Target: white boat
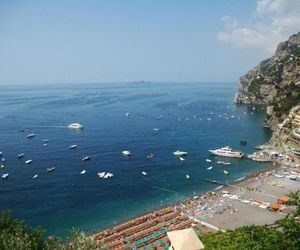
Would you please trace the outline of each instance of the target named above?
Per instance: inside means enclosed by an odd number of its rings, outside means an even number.
[[[49,167],[51,168],[47,168],[47,172],[49,173],[55,171],[55,167]]]
[[[50,141],[48,140],[50,139],[43,139],[43,143],[44,141],[45,143]]]
[[[20,153],[22,154],[18,154],[17,157],[18,159],[19,157],[19,159],[24,157],[24,153]]]
[[[160,131],[159,130],[159,128],[154,128],[153,130],[156,132]]]
[[[187,173],[186,175],[186,179],[190,179],[190,177]]]
[[[27,160],[26,159],[25,164],[30,164],[34,161],[32,160]]]
[[[97,174],[99,178],[103,178],[105,176],[105,172],[98,172]]]
[[[105,179],[113,177],[113,174],[108,172],[104,175],[103,179],[104,178]]]
[[[6,162],[6,158],[5,160],[4,156],[1,160],[2,162]]]
[[[228,165],[232,165],[231,164],[230,162],[221,161],[217,161],[217,164],[222,165],[226,165],[224,166]]]
[[[283,178],[285,176],[278,174],[274,174],[275,177],[279,178]]]
[[[172,153],[176,156],[180,156],[178,157],[182,156],[185,156],[189,153],[186,152],[177,150],[178,151],[176,151]]]
[[[69,129],[78,129],[76,130],[80,129],[83,129],[84,126],[82,124],[78,123],[72,123],[67,126]]]
[[[178,158],[182,161],[183,161],[187,160],[183,157],[180,157]]]
[[[122,151],[122,153],[123,155],[128,157],[131,156],[131,152],[127,150],[126,150]]]
[[[147,161],[148,160],[152,160],[154,158],[154,154],[152,153],[150,153],[150,154],[146,156]]]
[[[130,115],[130,113],[128,112],[125,114],[128,118]]]
[[[84,175],[86,172],[86,170],[82,170],[80,173],[80,175]]]
[[[0,169],[6,168],[5,167],[2,163],[0,166]]]
[[[227,174],[228,176],[229,172],[225,170],[223,171],[226,176]]]
[[[69,145],[69,149],[73,149],[77,148],[77,145],[75,144],[70,146]]]
[[[1,178],[3,179],[7,179],[9,175],[8,173],[4,173],[6,174],[2,174]]]
[[[90,156],[86,156],[82,158],[82,161],[87,161],[91,159]]]
[[[142,171],[142,175],[146,176],[147,174],[147,172]]]
[[[31,138],[35,137],[35,134],[31,133],[32,134],[28,134],[27,137],[28,138],[30,139]]]
[[[213,162],[209,159],[204,160],[208,163],[209,163]]]
[[[231,148],[228,146],[224,147],[219,149],[211,150],[208,151],[212,154],[218,156],[230,157],[237,158],[241,158],[243,157],[243,153],[239,151],[235,151]]]
[[[32,179],[36,179],[38,176],[38,174],[34,175]]]
[[[46,143],[41,146],[46,147],[49,145]]]
[[[211,166],[206,169],[208,170],[212,170],[214,168]]]

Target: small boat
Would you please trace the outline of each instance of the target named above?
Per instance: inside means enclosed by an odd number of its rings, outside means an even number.
[[[47,168],[47,173],[49,173],[55,171],[55,167],[49,167],[51,168]]]
[[[190,177],[187,173],[186,175],[186,179],[190,179]]]
[[[216,180],[210,179],[208,178],[204,179],[208,182],[216,184],[218,184],[218,181]]]
[[[293,175],[291,175],[287,177],[291,180],[297,180],[297,176]]]
[[[3,154],[0,150],[0,158]]]
[[[229,172],[225,170],[223,171],[226,176],[227,174],[228,176]]]
[[[278,174],[274,174],[275,177],[279,178],[283,178],[285,176]]]
[[[209,159],[204,160],[208,163],[209,163],[213,162]]]
[[[105,179],[113,177],[113,174],[108,172],[104,175],[103,179],[104,178]]]
[[[172,153],[176,156],[180,156],[178,157],[182,156],[185,156],[189,153],[186,152],[177,150],[178,151],[176,151]]]
[[[183,161],[187,160],[183,157],[180,157],[178,158],[182,161]]]
[[[208,170],[212,170],[214,168],[211,166],[206,169]]]
[[[1,160],[2,162],[6,162],[6,158],[3,157]]]
[[[6,174],[2,174],[1,178],[3,179],[7,179],[9,175],[8,173],[4,173]]]
[[[153,130],[156,132],[160,131],[159,130],[159,128],[154,128]]]
[[[67,126],[69,129],[77,129],[75,130],[83,129],[84,126],[82,124],[78,123],[72,123]]]
[[[125,151],[122,151],[122,154],[127,157],[130,157],[131,156],[131,152],[127,150],[123,150]]]
[[[50,141],[48,140],[50,139],[43,139],[43,143],[44,141],[45,143]]]
[[[46,147],[49,145],[46,143],[41,146]]]
[[[84,175],[86,172],[86,170],[82,170],[80,173],[80,175]]]
[[[69,149],[73,149],[77,148],[77,145],[75,144],[70,146],[69,145]]]
[[[24,153],[20,153],[22,154],[18,154],[17,157],[19,159],[24,157]]]
[[[152,153],[151,153],[145,157],[147,158],[145,159],[150,160],[154,158],[154,154]]]
[[[27,160],[26,159],[25,164],[30,164],[34,161],[32,160]]]
[[[142,170],[142,175],[147,175],[147,173],[143,171]]]
[[[130,113],[128,112],[125,114],[128,118],[130,115]]]
[[[34,179],[38,178],[38,174],[34,175],[32,179]]]
[[[217,164],[222,165],[226,165],[224,166],[228,165],[232,165],[231,164],[230,162],[221,161],[217,161]]]
[[[27,137],[29,139],[35,137],[35,134],[31,133],[32,134],[28,134]]]
[[[86,156],[82,158],[82,161],[87,161],[91,159],[90,156]]]
[[[105,176],[105,172],[98,172],[97,174],[99,178],[103,178]]]
[[[5,168],[5,165],[1,164],[0,166],[0,170],[1,169]]]

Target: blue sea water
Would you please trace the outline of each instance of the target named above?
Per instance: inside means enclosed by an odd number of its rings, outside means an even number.
[[[9,173],[9,178],[0,182],[0,209],[10,209],[16,217],[25,219],[30,225],[41,225],[46,228],[48,234],[65,235],[67,229],[74,227],[84,230],[97,230],[157,207],[215,188],[213,184],[207,183],[204,178],[211,178],[223,181],[231,181],[254,171],[264,168],[268,164],[259,164],[246,159],[231,159],[232,165],[228,167],[229,175],[224,175],[223,168],[215,163],[218,159],[209,155],[208,150],[227,145],[247,153],[254,152],[254,146],[266,142],[271,134],[262,127],[265,111],[258,107],[254,110],[250,107],[237,107],[232,103],[236,88],[236,83],[121,83],[119,84],[90,84],[27,86],[0,86],[0,150],[6,159],[5,168],[0,170],[0,174]],[[80,122],[85,126],[82,131],[67,130],[66,125],[73,122]],[[182,162],[171,153],[178,149],[189,153],[186,161]],[[111,172],[115,176],[110,179],[99,179],[96,173],[102,171]],[[133,156],[127,160],[121,154],[121,150],[130,150]],[[212,159],[213,170],[207,171],[206,157]],[[155,159],[148,161],[145,156],[151,152],[155,154]],[[56,170],[51,173],[46,173],[46,167],[55,166]],[[92,156],[89,162],[80,161],[86,155]],[[42,147],[43,139],[49,139],[48,147]],[[240,146],[240,139],[248,141],[246,146]],[[74,150],[67,148],[72,144],[77,144],[78,148]],[[36,133],[35,137],[31,139],[25,137],[30,133]],[[25,153],[24,159],[16,159],[19,153]],[[33,163],[27,166],[24,161],[32,158]],[[86,176],[79,175],[83,168],[87,171]],[[185,177],[186,173],[192,176],[188,181]],[[36,174],[40,175],[36,180],[31,179]],[[159,133],[155,132],[152,128],[160,128]],[[141,171],[146,171],[149,175],[143,176]],[[125,116],[128,111],[130,116]]]

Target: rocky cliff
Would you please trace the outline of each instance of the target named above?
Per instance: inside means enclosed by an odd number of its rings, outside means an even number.
[[[300,103],[300,32],[293,35],[286,41],[279,44],[275,53],[272,57],[265,60],[251,70],[246,74],[240,78],[239,90],[234,101],[239,104],[262,104],[268,106],[267,111],[266,122],[270,127],[274,128],[276,124],[283,121],[285,117],[294,106]]]

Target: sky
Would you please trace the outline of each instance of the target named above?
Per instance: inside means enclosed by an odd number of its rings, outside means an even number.
[[[300,0],[249,0],[245,1],[233,0],[102,0],[95,1],[89,0],[50,0],[29,1],[0,0],[0,85],[23,84],[85,83],[145,81],[166,82],[205,82],[210,81],[237,82],[239,77],[265,58],[273,54],[278,43],[285,40],[292,34],[300,30]]]

